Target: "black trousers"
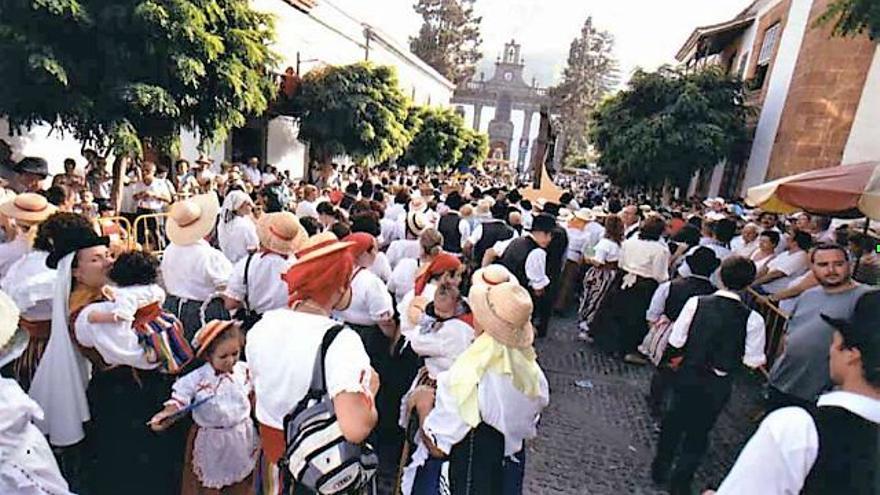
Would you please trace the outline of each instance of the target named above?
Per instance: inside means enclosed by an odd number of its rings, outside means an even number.
[[[664,417],[656,455],[652,467],[655,472],[666,473],[674,465],[671,482],[671,495],[690,493],[690,486],[694,475],[708,447],[708,436],[718,417],[730,398],[732,386],[731,376],[720,377],[710,370],[685,369],[679,370],[673,392],[673,402],[670,410]]]
[[[661,418],[670,406],[672,392],[677,372],[665,363],[661,362],[652,377],[650,385],[650,393],[648,399],[651,414],[657,418]]]

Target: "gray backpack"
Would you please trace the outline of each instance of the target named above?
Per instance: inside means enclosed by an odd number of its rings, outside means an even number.
[[[314,364],[312,379],[308,393],[284,419],[285,451],[283,458],[279,462],[279,466],[284,475],[284,493],[290,493],[295,488],[298,494],[302,488],[324,495],[359,493],[373,483],[378,465],[378,458],[369,443],[355,444],[345,440],[337,420],[332,400],[327,394],[324,361],[329,346],[344,327],[337,324],[326,332]]]

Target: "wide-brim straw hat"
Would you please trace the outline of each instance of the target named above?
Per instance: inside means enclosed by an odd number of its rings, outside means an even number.
[[[567,222],[574,218],[573,214],[569,209],[565,208],[561,208],[558,213],[558,220],[563,223]]]
[[[593,220],[594,216],[592,210],[585,208],[580,208],[573,213],[574,218],[576,218],[585,222],[589,222]]]
[[[535,330],[530,320],[533,309],[533,304],[529,293],[516,280],[495,285],[475,285],[471,287],[468,300],[476,322],[482,330],[491,336],[500,343],[509,347],[520,349],[530,348],[534,341]]]
[[[591,213],[595,218],[600,218],[607,217],[608,213],[600,206],[596,206],[592,208]]]
[[[198,195],[171,205],[166,225],[166,233],[171,242],[180,245],[189,245],[194,244],[209,234],[214,227],[220,207],[216,194],[212,193]]]
[[[196,357],[201,357],[211,343],[219,334],[236,322],[233,320],[212,320],[196,332],[191,342],[194,349],[196,349]]]
[[[428,222],[427,218],[423,213],[415,211],[411,211],[407,214],[406,221],[407,229],[416,236],[420,235],[428,226]]]
[[[311,237],[303,243],[302,247],[295,253],[296,259],[295,265],[302,264],[338,251],[347,249],[354,244],[350,242],[339,241],[334,233],[327,231],[315,235]]]
[[[0,366],[4,366],[15,359],[22,354],[27,346],[28,340],[28,336],[26,332],[19,329],[19,320],[20,312],[13,300],[4,292],[0,290]]]
[[[34,193],[22,193],[0,204],[0,214],[19,222],[30,223],[38,223],[43,221],[58,210],[44,196]]]
[[[262,215],[257,224],[257,231],[261,246],[270,251],[285,255],[293,254],[302,248],[308,237],[295,214],[289,212],[277,212]]]
[[[487,285],[491,286],[511,281],[516,281],[515,277],[505,266],[498,264],[492,264],[475,271],[472,276],[472,286],[483,285]]]
[[[412,212],[423,212],[427,210],[427,203],[424,197],[420,196],[413,196],[410,201],[409,206],[409,210]]]

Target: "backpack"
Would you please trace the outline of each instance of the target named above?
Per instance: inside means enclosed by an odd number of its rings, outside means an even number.
[[[378,457],[369,443],[354,444],[345,440],[337,420],[332,400],[327,394],[325,375],[325,359],[328,348],[344,326],[336,325],[328,330],[324,336],[314,364],[310,388],[306,395],[284,419],[285,453],[278,463],[284,477],[283,493],[292,493],[292,489],[297,485],[322,495],[349,493],[361,490],[373,481],[378,465]]]

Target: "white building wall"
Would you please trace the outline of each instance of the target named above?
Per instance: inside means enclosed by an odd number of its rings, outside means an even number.
[[[282,171],[290,171],[292,177],[303,177],[306,170],[306,164],[307,146],[297,139],[298,133],[298,127],[294,119],[287,117],[278,117],[268,122],[267,155],[267,161]]]
[[[844,164],[853,164],[867,161],[880,160],[880,118],[880,46],[878,46],[866,80],[861,98],[844,152],[842,162]]]
[[[764,182],[787,96],[808,21],[813,0],[792,0],[787,22],[781,37],[777,56],[774,62],[765,98],[758,123],[743,184],[743,194],[751,187]]]

